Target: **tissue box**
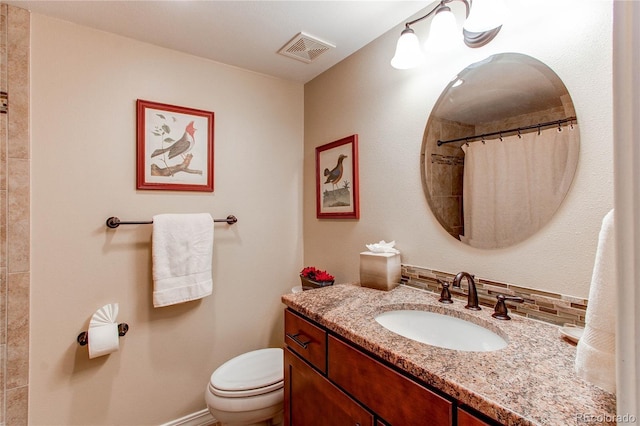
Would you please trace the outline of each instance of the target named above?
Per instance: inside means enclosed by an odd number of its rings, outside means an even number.
[[[399,284],[401,277],[401,258],[400,254],[394,253],[384,253],[362,252],[360,255],[360,282],[361,286],[387,291],[393,289]]]

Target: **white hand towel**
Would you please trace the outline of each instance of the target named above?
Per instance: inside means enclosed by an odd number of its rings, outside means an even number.
[[[584,333],[578,342],[575,364],[575,370],[580,377],[612,393],[616,392],[615,364],[616,292],[616,274],[614,214],[612,209],[603,219],[598,242],[586,314],[586,323]]]
[[[154,307],[160,307],[190,301],[212,294],[213,219],[208,213],[200,214],[165,214],[153,216],[152,252],[154,289],[153,294],[153,301]]]

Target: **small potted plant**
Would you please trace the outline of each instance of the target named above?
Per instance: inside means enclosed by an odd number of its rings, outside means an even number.
[[[300,277],[303,290],[307,290],[311,289],[324,287],[329,286],[334,284],[335,278],[334,276],[326,272],[327,271],[320,270],[314,267],[304,267],[300,273]]]

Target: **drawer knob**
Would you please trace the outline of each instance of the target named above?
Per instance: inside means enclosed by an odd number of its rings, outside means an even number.
[[[312,342],[310,341],[302,341],[299,337],[301,333],[293,334],[286,333],[287,338],[288,337],[304,349],[307,349],[309,344]]]

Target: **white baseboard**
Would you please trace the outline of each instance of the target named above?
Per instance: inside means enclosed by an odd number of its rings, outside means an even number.
[[[166,423],[159,426],[207,426],[215,424],[217,421],[210,413],[208,409],[206,409],[187,415],[183,417]]]

